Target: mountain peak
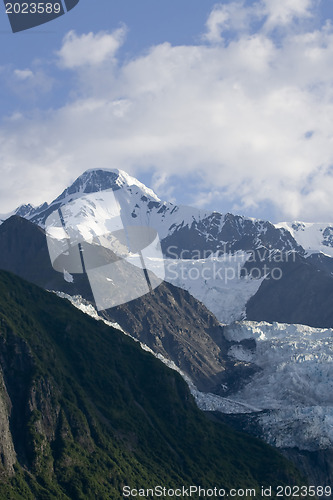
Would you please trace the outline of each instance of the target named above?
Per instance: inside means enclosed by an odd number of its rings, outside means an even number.
[[[156,194],[135,178],[131,176],[124,171],[117,169],[96,168],[87,170],[74,181],[71,186],[65,189],[63,192],[55,201],[59,201],[72,196],[97,192],[111,189],[116,190],[127,187],[136,186],[146,194],[157,201],[160,201]]]

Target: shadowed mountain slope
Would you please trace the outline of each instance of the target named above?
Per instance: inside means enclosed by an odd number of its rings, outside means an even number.
[[[164,282],[152,292],[130,302],[108,310],[104,314],[107,318],[117,322],[130,334],[145,343],[155,351],[174,361],[182,370],[190,376],[200,389],[219,392],[219,388],[228,375],[225,368],[234,368],[233,381],[229,380],[230,388],[236,383],[239,375],[253,373],[246,363],[237,362],[237,368],[234,361],[227,360],[226,352],[229,346],[223,335],[223,329],[214,316],[206,307],[194,298],[186,291]],[[61,273],[55,272],[51,265],[44,231],[38,226],[18,216],[13,216],[0,226],[0,268],[11,272],[46,289],[65,292],[70,295],[80,295],[87,300],[93,300],[89,282],[84,274],[73,274],[73,282],[66,281]]]
[[[259,492],[260,485],[294,484],[299,478],[294,468],[274,450],[256,439],[233,431],[227,426],[212,423],[197,409],[185,383],[179,375],[166,367],[150,354],[141,350],[138,344],[118,331],[88,317],[63,300],[5,272],[0,272],[0,451],[0,497],[11,499],[121,499],[123,485],[145,488],[161,484],[167,487],[196,484],[206,487],[218,486],[227,488],[254,487]]]
[[[246,308],[246,316],[248,320],[274,322],[294,324],[302,324],[320,328],[333,328],[333,313],[332,309],[333,297],[333,277],[329,271],[329,265],[322,260],[316,259],[307,260],[296,253],[293,259],[275,265],[282,270],[280,279],[270,279],[264,280],[256,294],[249,299]]]

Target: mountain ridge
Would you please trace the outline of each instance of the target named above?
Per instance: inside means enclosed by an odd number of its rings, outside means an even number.
[[[82,174],[50,205],[43,205],[34,212],[30,206],[22,207],[21,216],[43,228],[48,216],[62,206],[64,225],[75,225],[84,240],[87,236],[103,246],[108,229],[108,200],[102,189],[107,188],[106,194],[115,187],[121,207],[121,216],[123,227],[150,227],[158,233],[164,258],[165,279],[172,284],[187,290],[210,309],[222,324],[244,318],[287,322],[291,319],[312,326],[333,326],[327,321],[321,325],[316,312],[307,306],[302,309],[297,304],[298,293],[306,291],[305,304],[311,304],[310,289],[303,286],[301,267],[307,272],[311,270],[311,279],[316,289],[320,290],[320,283],[326,282],[330,291],[333,285],[333,259],[321,253],[309,253],[297,240],[299,234],[303,234],[302,226],[291,234],[287,227],[277,227],[269,222],[228,214],[223,214],[174,205],[161,200],[150,190],[134,178],[119,170],[91,169]],[[270,278],[274,270],[274,253],[280,253],[283,257],[276,267],[284,274],[293,273],[294,280],[283,279],[282,284]],[[281,312],[278,305],[283,303],[283,296],[280,302],[275,300],[268,301],[267,297],[288,293],[292,302],[284,307],[290,310]],[[300,262],[290,263],[289,254],[294,253],[305,259],[300,267]],[[249,265],[251,255],[262,250],[266,253],[264,259],[260,257]],[[326,235],[326,249],[332,243],[329,226]],[[236,266],[228,256],[239,255],[239,261]],[[315,228],[316,236],[320,248],[318,237],[320,231]],[[234,273],[234,279],[229,279],[229,273]],[[293,309],[300,312],[296,315],[292,314]],[[324,296],[318,302],[324,304]],[[194,281],[191,275],[199,276]],[[203,273],[208,274],[208,279],[204,278]],[[266,272],[262,266],[267,263]],[[76,281],[81,279],[77,274]]]
[[[0,271],[0,343],[1,347],[0,368],[0,426],[7,434],[2,432],[0,442],[0,495],[10,500],[101,499],[121,499],[123,485],[139,488],[161,484],[171,488],[179,485],[199,484],[203,487],[253,487],[260,491],[260,485],[300,484],[301,479],[295,469],[273,449],[257,440],[232,431],[229,427],[210,422],[196,407],[185,383],[176,372],[165,367],[149,353],[142,351],[136,343],[118,331],[85,315],[63,300],[6,272]]]
[[[82,174],[67,188],[56,198],[49,204],[44,203],[38,207],[34,207],[30,204],[21,206],[8,215],[16,214],[31,219],[35,222],[40,220],[37,216],[59,202],[70,199],[72,195],[79,195],[92,193],[110,189],[116,190],[125,187],[131,187],[135,186],[154,201],[159,204],[160,209],[169,205],[174,211],[178,211],[181,206],[166,202],[162,202],[153,190],[147,187],[134,177],[119,169],[105,168],[93,168],[87,170]],[[300,246],[302,239],[298,240],[298,235],[302,232],[307,231],[315,226],[316,232],[323,232],[328,229],[326,237],[326,244],[322,245],[317,241],[318,246],[329,248],[333,246],[333,241],[330,230],[332,229],[333,223],[309,223],[298,221],[289,222],[270,223],[278,232],[282,229],[290,235],[292,241]],[[221,219],[223,217],[228,221],[233,217],[237,219],[237,222],[244,221],[248,224],[255,223],[263,225],[263,232],[267,232],[267,221],[230,213],[223,214],[216,211],[193,209],[193,214],[199,221],[208,217],[213,218],[217,216]],[[309,250],[311,245],[304,244],[305,250]],[[318,247],[311,250],[322,251]],[[215,221],[212,224],[216,226]]]

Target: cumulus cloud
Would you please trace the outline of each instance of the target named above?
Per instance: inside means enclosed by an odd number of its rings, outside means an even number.
[[[101,167],[121,168],[139,177],[141,172],[151,171],[156,189],[172,197],[172,188],[179,185],[184,192],[189,179],[198,178],[200,189],[192,195],[200,206],[214,203],[216,211],[222,206],[240,213],[265,217],[267,206],[280,219],[332,220],[333,110],[333,29],[328,23],[318,27],[300,27],[299,19],[309,18],[313,4],[309,1],[281,1],[284,10],[271,0],[248,7],[238,2],[228,4],[228,17],[216,13],[225,6],[216,6],[212,12],[205,41],[196,45],[176,46],[166,43],[151,47],[146,53],[124,62],[119,59],[116,72],[113,59],[117,50],[114,45],[97,57],[95,50],[100,40],[115,39],[115,34],[67,35],[58,53],[64,65],[74,70],[98,60],[103,61],[103,88],[90,85],[90,91],[73,98],[63,107],[30,116],[15,115],[5,123],[0,131],[0,165],[4,173],[1,199],[3,206],[13,205],[13,192],[17,202],[25,200],[37,203],[53,197],[86,168]],[[296,23],[298,28],[283,31],[277,42],[267,23],[284,25],[288,21],[290,28]],[[225,28],[236,30],[236,36],[223,40]],[[253,30],[254,7],[259,25]],[[100,79],[98,72],[90,72],[89,79]],[[244,10],[239,14],[240,4]]]
[[[112,33],[101,32],[96,34],[91,32],[87,34],[77,35],[74,31],[70,31],[65,37],[61,48],[58,53],[60,64],[65,68],[73,69],[85,66],[95,66],[113,58],[120,47],[123,44],[126,33],[126,27],[123,26]]]

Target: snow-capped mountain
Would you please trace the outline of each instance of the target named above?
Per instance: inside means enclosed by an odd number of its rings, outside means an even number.
[[[103,200],[103,192],[110,190],[117,191],[121,189],[125,203],[121,208],[127,212],[126,216],[132,225],[147,225],[155,228],[164,244],[165,256],[171,258],[176,256],[187,259],[198,258],[200,253],[206,252],[201,256],[206,257],[207,252],[247,250],[251,250],[264,246],[285,251],[296,250],[303,251],[285,228],[277,228],[269,222],[231,214],[226,214],[196,209],[192,207],[180,206],[160,200],[156,194],[136,179],[123,171],[115,169],[93,169],[85,172],[69,187],[62,192],[50,205],[44,204],[35,208],[30,205],[24,205],[18,208],[14,213],[42,226],[51,212],[77,199],[82,199],[81,207],[84,211],[85,195],[93,193],[100,193],[99,200]],[[90,208],[90,214],[94,216],[95,221],[100,222],[104,214],[98,214],[98,205]]]
[[[296,221],[291,223],[283,222],[275,225],[276,227],[285,229],[290,232],[290,233],[300,246],[302,246],[306,253],[309,255],[320,252],[330,257],[333,257],[333,223],[329,224],[325,223],[307,223]]]
[[[111,191],[117,191],[118,196],[121,191],[122,203],[122,218],[127,220],[128,224],[153,227],[159,232],[160,240],[169,234],[170,228],[173,224],[180,225],[190,225],[193,219],[200,220],[209,214],[205,212],[187,207],[179,207],[167,202],[162,202],[154,192],[139,181],[125,172],[117,169],[93,169],[85,172],[69,187],[62,192],[49,206],[45,204],[32,210],[26,210],[27,214],[22,214],[22,206],[15,213],[43,227],[48,216],[57,209],[79,200],[81,202],[74,205],[82,210],[79,215],[86,226],[89,226],[93,233],[97,231],[96,224],[104,225],[107,214],[99,208],[105,206],[103,195]],[[89,195],[94,193],[98,194],[94,201],[96,206],[89,204]],[[87,201],[89,206],[86,206]]]
[[[164,284],[152,295],[106,312],[106,317],[117,322],[128,332],[132,324],[131,334],[142,340],[153,349],[175,363],[188,375],[192,373],[199,384],[209,371],[210,389],[214,395],[192,390],[200,407],[206,410],[217,410],[242,419],[242,428],[254,428],[259,435],[274,446],[291,450],[296,448],[311,453],[333,449],[333,402],[332,398],[333,326],[333,249],[332,226],[323,224],[286,223],[274,225],[267,221],[179,206],[160,200],[156,194],[137,180],[120,170],[88,170],[50,204],[35,208],[30,205],[21,206],[15,213],[24,218],[2,224],[0,232],[0,261],[5,269],[26,272],[27,262],[35,263],[28,278],[46,287],[46,283],[68,293],[74,292],[87,298],[78,274],[63,273],[65,286],[60,286],[55,271],[46,267],[47,254],[44,230],[48,217],[60,209],[63,226],[76,226],[83,240],[107,245],[104,237],[110,233],[109,219],[113,215],[110,193],[117,193],[122,224],[127,227],[148,227],[157,231],[162,247],[166,281],[186,290],[208,308],[225,326],[222,335],[220,326],[208,314],[203,326],[200,322],[203,310],[183,292]],[[39,237],[19,264],[13,267],[15,241],[20,240],[21,249],[18,255],[24,254],[25,234],[31,234],[25,219],[31,222]],[[191,321],[197,323],[196,342],[189,344],[194,330]],[[158,269],[162,262],[151,258],[151,270]],[[235,384],[235,377],[244,384],[241,388]],[[236,322],[247,318],[254,321]],[[281,277],[273,273],[281,270]],[[125,280],[124,287],[132,285]],[[179,324],[168,325],[169,320]],[[321,328],[311,328],[303,323]]]
[[[176,254],[183,259],[197,259],[211,253],[230,251],[252,251],[261,247],[285,251],[297,251],[302,254],[306,253],[321,252],[333,257],[333,224],[308,223],[300,222],[273,224],[267,221],[231,214],[221,214],[217,212],[196,209],[192,207],[178,206],[160,199],[154,192],[139,181],[125,172],[117,169],[91,169],[83,173],[50,204],[45,203],[36,208],[27,203],[9,214],[0,216],[3,221],[11,215],[16,214],[42,226],[50,213],[59,207],[67,204],[78,198],[82,198],[82,208],[84,208],[85,194],[100,193],[103,200],[102,191],[121,190],[125,193],[126,207],[131,224],[154,226],[158,232],[167,258],[175,258]],[[98,206],[93,214],[96,220],[99,220]]]
[[[120,170],[94,169],[85,172],[49,205],[45,204],[35,208],[30,205],[21,206],[16,210],[17,214],[43,227],[49,215],[61,208],[64,221],[67,225],[75,223],[81,234],[83,240],[97,241],[105,245],[104,235],[108,233],[108,222],[110,215],[109,193],[115,191],[121,202],[121,222],[129,227],[136,226],[153,228],[158,233],[164,255],[165,279],[175,285],[187,290],[210,309],[223,324],[248,317],[257,320],[289,321],[290,315],[281,316],[281,307],[274,308],[274,300],[270,300],[270,316],[264,316],[263,311],[268,309],[266,297],[276,294],[278,284],[274,279],[268,280],[274,271],[287,267],[283,264],[288,263],[286,274],[290,275],[294,272],[301,274],[300,267],[304,267],[307,256],[314,287],[321,288],[323,280],[328,282],[325,288],[331,290],[331,283],[326,274],[331,278],[333,271],[333,260],[326,255],[333,255],[333,239],[330,226],[299,223],[274,225],[269,222],[231,214],[224,214],[176,205],[159,199],[157,195],[135,178]],[[322,325],[310,315],[306,323],[315,326],[333,326],[330,318]],[[297,310],[297,293],[291,287],[292,297],[288,300],[289,308]],[[304,310],[292,316],[293,321],[303,322]],[[304,260],[299,259],[290,266],[291,255],[297,255]],[[150,266],[158,268],[162,264],[155,259]],[[284,282],[279,279],[282,297],[285,292],[281,287]],[[252,297],[251,312],[246,306]],[[311,293],[302,285],[302,292]],[[298,279],[292,280],[295,288]],[[311,296],[306,299],[311,304]],[[66,271],[67,280],[71,278]],[[287,286],[290,293],[290,281]],[[314,253],[323,251],[327,254]]]

